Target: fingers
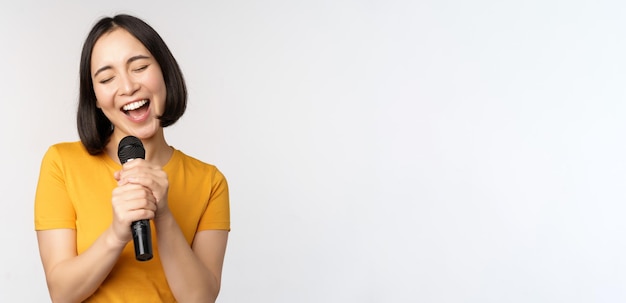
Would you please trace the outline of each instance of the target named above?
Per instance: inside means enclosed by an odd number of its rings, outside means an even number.
[[[156,217],[158,208],[167,205],[167,190],[168,186],[167,175],[160,167],[153,165],[142,159],[135,159],[124,164],[122,170],[115,172],[113,177],[118,181],[118,186],[114,189],[112,195],[113,217],[113,230],[117,238],[124,241],[129,241],[133,238],[129,227],[132,222],[145,219],[153,219]]]
[[[157,209],[156,200],[151,191],[143,186],[135,184],[128,184],[116,188],[113,192],[112,202],[115,216],[117,221],[120,221],[128,224],[133,221],[144,219],[153,219]]]
[[[144,167],[154,169],[160,169],[160,167],[156,165],[154,165],[147,161],[143,159],[135,159],[132,161],[126,162],[126,163],[122,165],[122,171],[126,171],[139,167]]]
[[[167,200],[169,184],[168,177],[161,167],[152,164],[142,159],[136,159],[124,164],[121,171],[115,173],[116,180],[118,181],[118,190],[120,193],[140,188],[146,191],[142,193],[138,192],[133,195],[129,194],[124,196],[125,201],[130,205],[123,207],[131,207],[130,211],[123,213],[136,220],[140,216],[146,216],[139,219],[153,219],[159,216],[159,214],[168,210],[168,204]],[[150,201],[154,203],[149,209],[140,203],[144,203],[143,199],[147,199],[151,195]],[[151,211],[151,213],[140,212],[141,209]],[[139,204],[130,204],[130,203],[135,202]]]
[[[114,177],[116,177],[121,185],[128,183],[137,183],[141,181],[146,182],[146,179],[153,178],[155,182],[163,179],[167,180],[167,176],[165,172],[159,166],[153,165],[141,159],[136,160],[125,163],[121,171],[115,173]]]
[[[123,169],[115,174],[116,180],[118,180],[118,186],[123,186],[127,184],[136,184],[144,186],[152,191],[158,202],[166,198],[167,190],[169,186],[167,175],[159,166],[153,165],[142,159],[137,159],[124,164]]]
[[[158,187],[163,187],[167,186],[167,177],[166,173],[162,171],[152,170],[138,170],[136,171],[131,171],[125,172],[118,182],[118,185],[121,186],[127,184],[139,184],[152,189],[158,189]]]
[[[144,219],[154,219],[156,215],[157,206],[155,197],[150,190],[142,185],[134,184],[127,184],[113,189],[112,197],[113,219],[112,228],[116,237],[121,241],[130,241],[132,237],[130,226],[132,222]]]

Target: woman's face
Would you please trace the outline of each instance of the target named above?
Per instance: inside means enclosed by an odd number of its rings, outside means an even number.
[[[128,135],[132,135],[142,139],[149,139],[157,133],[162,131],[158,117],[163,114],[166,95],[166,89],[161,69],[159,65],[152,55],[141,42],[124,29],[118,28],[98,38],[93,48],[91,62],[91,75],[98,106],[115,127],[114,136],[118,138]]]

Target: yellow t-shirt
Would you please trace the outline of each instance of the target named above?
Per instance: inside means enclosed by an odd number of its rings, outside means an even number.
[[[83,252],[110,226],[112,220],[111,198],[113,189],[118,185],[112,175],[122,167],[104,153],[96,156],[89,155],[81,142],[53,144],[46,153],[42,162],[35,200],[35,230],[42,230],[67,228],[76,230],[78,255]],[[216,167],[193,158],[175,149],[172,157],[162,169],[167,173],[169,182],[168,205],[189,244],[191,245],[196,231],[212,229],[230,230],[229,194],[226,179]],[[136,261],[132,240],[128,243],[111,272],[95,293],[86,302],[175,302],[166,280],[159,256],[154,226],[152,225],[153,260],[144,262]]]

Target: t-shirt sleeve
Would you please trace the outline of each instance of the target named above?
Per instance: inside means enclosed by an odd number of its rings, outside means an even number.
[[[74,208],[67,191],[64,174],[64,170],[61,156],[57,148],[53,146],[48,149],[44,156],[41,164],[40,173],[35,196],[34,210],[35,230],[42,230],[66,228],[76,229],[76,216]]]
[[[229,195],[228,185],[225,176],[216,168],[214,175],[211,179],[211,190],[208,205],[198,224],[198,231],[214,229],[219,230],[226,230],[230,231],[230,218]]]

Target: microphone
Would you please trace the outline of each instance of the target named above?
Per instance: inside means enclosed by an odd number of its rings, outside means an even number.
[[[133,237],[136,260],[141,261],[147,261],[153,258],[150,224],[148,219],[131,222],[131,229]],[[131,160],[140,158],[145,160],[145,150],[141,141],[137,137],[131,136],[127,136],[121,140],[118,146],[118,157],[121,163],[123,164]]]

